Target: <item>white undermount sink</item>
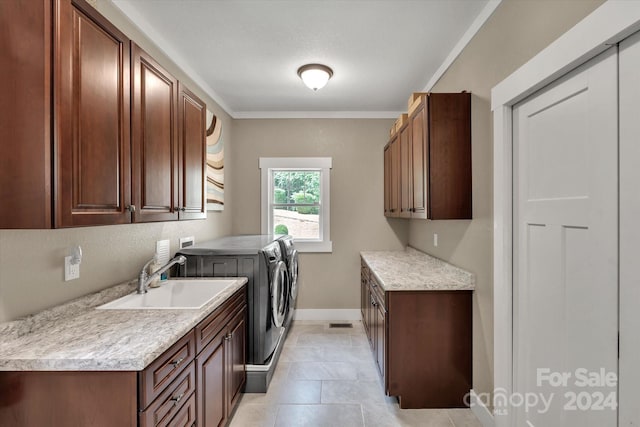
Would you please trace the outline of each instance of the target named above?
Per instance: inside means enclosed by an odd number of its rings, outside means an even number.
[[[147,293],[143,294],[134,293],[125,296],[95,308],[100,309],[123,310],[140,309],[198,309],[202,307],[236,281],[221,279],[215,280],[191,279],[179,280],[174,278],[162,283],[159,288],[150,288]]]

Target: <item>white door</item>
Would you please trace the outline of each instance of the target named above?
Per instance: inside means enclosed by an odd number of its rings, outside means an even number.
[[[511,402],[516,427],[612,427],[617,425],[616,386],[613,375],[617,375],[618,295],[618,140],[617,55],[616,48],[612,48],[515,106],[513,110],[514,172],[514,261],[513,397]]]
[[[640,39],[639,32],[620,43],[619,63],[620,119],[620,319],[619,402],[619,427],[640,426],[640,387],[640,334],[638,330],[640,323],[640,311],[638,307],[640,300],[640,276],[637,271],[640,260],[640,230],[638,223],[640,215]]]

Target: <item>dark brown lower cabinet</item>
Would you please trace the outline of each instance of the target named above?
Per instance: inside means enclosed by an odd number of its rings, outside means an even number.
[[[225,349],[226,331],[223,331],[210,342],[200,354],[197,359],[198,381],[198,418],[200,421],[200,426],[218,426],[223,425],[226,418],[226,392],[225,357]]]
[[[378,370],[382,378],[385,379],[386,359],[387,355],[386,336],[386,311],[384,293],[373,275],[369,275],[369,279],[365,281],[367,297],[366,304],[366,312],[367,324],[365,328]]]
[[[385,343],[386,337],[386,311],[383,305],[377,300],[374,307],[375,321],[375,350],[374,355],[379,372],[383,379],[385,378],[386,358],[386,347]]]
[[[142,371],[119,372],[81,371],[76,372],[52,371],[0,372],[0,426],[39,427],[43,426],[148,427],[192,427],[221,426],[227,424],[245,383],[246,286],[244,286]]]
[[[198,376],[198,418],[200,427],[221,426],[226,424],[233,411],[246,380],[245,363],[246,307],[243,305],[226,327],[220,331],[202,351],[198,356],[196,361]]]
[[[137,372],[77,372],[55,371],[48,372],[32,371],[0,372],[0,426],[40,427],[45,426],[55,426],[136,427],[138,423]]]
[[[363,260],[361,282],[363,322],[379,372],[382,378],[386,394],[398,397],[400,408],[455,408],[468,407],[467,393],[472,389],[472,291],[384,291]]]

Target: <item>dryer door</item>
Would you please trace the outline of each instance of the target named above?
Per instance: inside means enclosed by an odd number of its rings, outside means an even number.
[[[287,271],[286,266],[283,261],[279,261],[273,271],[270,287],[271,309],[273,322],[276,327],[282,327],[285,318],[287,306]]]
[[[290,304],[293,306],[295,303],[297,296],[297,289],[298,267],[298,251],[294,249],[291,254],[289,260],[290,294]]]

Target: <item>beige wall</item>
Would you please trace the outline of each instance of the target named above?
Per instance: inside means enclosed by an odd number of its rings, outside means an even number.
[[[154,255],[156,239],[171,239],[171,252],[177,250],[179,237],[194,235],[200,241],[231,233],[233,201],[233,182],[227,172],[226,178],[225,208],[224,212],[210,212],[206,220],[94,227],[60,230],[0,230],[0,322],[11,320],[104,288],[135,278],[143,264]],[[227,164],[233,160],[234,152],[231,142],[232,120],[174,64],[145,37],[108,1],[98,0],[98,10],[176,76],[179,80],[184,82],[207,103],[207,107],[222,120],[223,138],[225,142],[225,160]],[[69,248],[75,245],[81,245],[83,249],[83,259],[80,279],[67,282],[63,281],[63,262]]]
[[[359,281],[360,270],[359,251],[367,250],[401,249],[407,242],[408,222],[400,220],[386,220],[383,215],[383,149],[393,120],[309,119],[286,120],[234,120],[234,160],[232,164],[232,178],[236,184],[234,188],[234,214],[233,231],[240,234],[260,233],[260,173],[258,165],[260,157],[333,157],[333,166],[331,173],[331,238],[334,252],[323,254],[301,254],[300,262],[298,309],[355,309],[359,307]]]
[[[492,16],[467,46],[434,88],[433,92],[454,92],[465,90],[472,92],[473,221],[410,221],[409,244],[417,248],[451,262],[476,274],[477,288],[474,296],[473,337],[473,386],[476,392],[487,392],[493,389],[493,328],[492,213],[492,115],[490,109],[490,90],[497,84],[574,25],[604,1],[601,0],[504,0]],[[433,246],[433,233],[438,233],[438,247]]]

